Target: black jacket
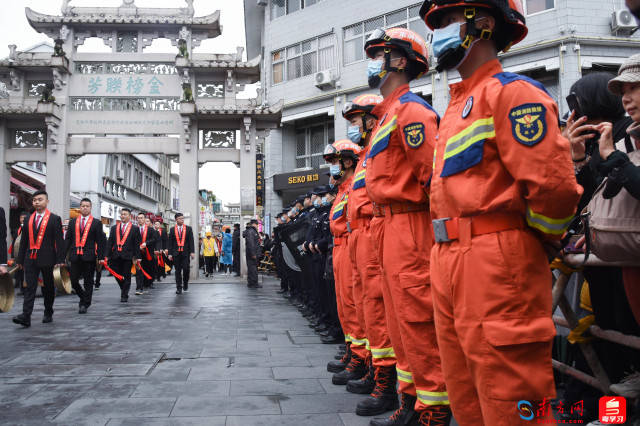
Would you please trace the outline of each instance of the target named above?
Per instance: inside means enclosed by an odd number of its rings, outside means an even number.
[[[97,258],[101,260],[104,256],[106,245],[106,237],[103,231],[101,220],[94,218],[91,224],[81,258],[84,261],[95,261]],[[75,233],[76,227],[76,223],[81,217],[80,215],[79,217],[71,220],[67,232],[65,240],[65,254],[68,254],[69,260],[73,262],[78,260],[78,256],[76,246],[76,237]],[[80,239],[83,237],[80,234]]]
[[[139,258],[140,234],[138,227],[132,224],[132,228],[126,240],[125,240],[121,251],[117,251],[117,246],[116,227],[118,227],[122,224],[119,221],[117,224],[111,227],[109,237],[107,244],[107,257],[117,259],[119,258],[129,260],[135,259]],[[120,236],[124,238],[124,235]]]
[[[153,256],[155,250],[158,243],[158,234],[156,230],[152,226],[148,226],[147,234],[146,239],[147,246],[149,253]],[[142,259],[146,259],[146,250],[140,250],[140,255],[138,256]],[[138,226],[138,230],[140,235],[140,244],[142,244],[142,228]]]
[[[156,243],[155,250],[159,251],[168,249],[167,248],[168,241],[167,237],[167,233],[165,229],[161,227],[159,230],[156,230],[157,235],[158,235]]]
[[[178,246],[175,234],[176,226],[170,228],[168,238],[168,247],[169,255],[173,256],[177,256],[179,253],[184,254],[188,254],[195,253],[193,232],[191,227],[186,225],[182,225],[186,230],[184,252],[178,252]]]
[[[65,245],[63,237],[61,218],[57,215],[51,213],[43,238],[40,250],[37,251],[35,263],[39,267],[48,267],[64,263],[65,253]],[[27,262],[34,262],[30,259],[29,240],[29,236],[33,234],[34,243],[37,240],[38,230],[33,229],[29,224],[32,215],[34,218],[33,228],[35,228],[35,211],[30,217],[25,219],[26,226],[21,234],[20,249],[16,262],[18,264],[23,265]]]
[[[239,255],[240,249],[240,240],[241,234],[239,229],[234,229],[232,237],[232,252],[234,253],[238,253]]]
[[[252,257],[260,257],[260,244],[258,232],[252,225],[246,228],[243,234],[245,239],[246,247],[246,255]]]

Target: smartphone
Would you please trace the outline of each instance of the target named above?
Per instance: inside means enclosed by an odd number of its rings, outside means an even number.
[[[582,112],[579,101],[575,93],[570,93],[566,98],[567,105],[568,105],[571,111],[574,111],[574,115],[573,119],[576,120],[584,115]]]
[[[564,247],[564,252],[568,254],[575,254],[584,253],[585,251],[584,246],[577,248],[575,246],[577,242],[581,237],[581,235],[576,235],[572,236],[569,242],[565,248]]]

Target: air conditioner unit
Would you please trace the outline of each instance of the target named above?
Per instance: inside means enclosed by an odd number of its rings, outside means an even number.
[[[124,178],[124,170],[122,169],[118,169],[116,173],[116,179],[122,181]]]
[[[626,8],[612,12],[611,27],[612,33],[617,33],[621,32],[628,33],[632,33],[636,28],[638,26],[635,19],[631,13],[630,13]]]
[[[332,71],[326,70],[328,71],[321,71],[315,74],[315,86],[321,89],[335,88],[336,84],[336,79]]]

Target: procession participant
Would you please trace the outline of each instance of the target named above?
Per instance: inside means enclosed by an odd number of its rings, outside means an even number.
[[[581,192],[575,179],[568,141],[561,135],[558,125],[558,107],[540,83],[520,75],[504,72],[496,56],[523,39],[527,33],[522,6],[518,0],[478,0],[474,2],[437,0],[424,2],[420,14],[429,27],[435,30],[433,44],[439,70],[457,69],[463,80],[450,86],[451,101],[438,131],[430,196],[435,242],[431,258],[437,336],[449,396],[456,420],[462,425],[510,426],[527,424],[517,408],[520,400],[538,401],[555,396],[555,388],[551,358],[552,340],[556,333],[552,317],[551,278],[545,244],[560,238],[572,220]]]
[[[71,220],[65,241],[65,252],[68,257],[70,265],[70,278],[72,286],[79,298],[79,313],[84,315],[91,304],[94,285],[94,277],[96,266],[96,259],[103,259],[106,246],[106,237],[102,229],[102,224],[99,220],[95,220],[91,214],[92,203],[90,199],[84,197],[80,203],[80,216]],[[81,276],[83,280],[83,286],[78,282]]]
[[[111,227],[107,244],[108,250],[106,261],[107,265],[111,267],[113,271],[122,277],[122,279],[116,278],[121,290],[121,303],[128,302],[129,293],[131,282],[131,268],[140,252],[140,234],[138,229],[131,221],[131,210],[123,207],[120,211],[120,216],[121,220]]]
[[[42,275],[43,282],[44,310],[43,323],[52,323],[53,308],[55,293],[53,271],[55,266],[64,266],[64,242],[62,232],[62,221],[60,217],[50,212],[47,208],[49,202],[48,195],[45,191],[39,190],[32,195],[32,204],[35,210],[29,217],[26,229],[21,233],[20,248],[16,262],[18,266],[23,268],[25,273],[25,281],[27,286],[24,291],[23,313],[13,318],[14,323],[29,327],[31,323],[31,316],[33,309],[38,281],[38,277]]]
[[[401,407],[388,419],[371,421],[371,425],[448,425],[451,413],[436,339],[430,283],[429,255],[432,243],[428,199],[428,186],[431,175],[433,152],[439,118],[430,105],[420,97],[409,90],[409,82],[423,75],[428,69],[428,53],[425,41],[415,32],[402,28],[376,29],[365,43],[365,52],[369,58],[368,79],[370,87],[380,89],[384,101],[372,110],[372,114],[380,118],[372,132],[366,167],[365,185],[370,198],[374,204],[371,232],[383,270],[383,293],[387,324],[397,362],[398,392],[402,394]]]
[[[382,102],[383,98],[377,95],[366,94],[357,97],[343,107],[343,117],[349,121],[348,134],[349,139],[363,147],[364,152],[357,165],[347,205],[347,218],[349,232],[349,249],[352,263],[354,267],[354,297],[363,321],[371,353],[371,360],[369,373],[359,381],[350,381],[347,385],[347,390],[356,393],[371,393],[369,397],[357,404],[356,414],[366,416],[376,415],[398,408],[398,401],[396,391],[396,359],[389,335],[385,314],[382,285],[382,271],[378,257],[373,247],[370,223],[373,216],[373,205],[368,195],[365,182],[366,168],[366,154],[369,150],[371,133],[378,119],[372,112],[375,106]]]
[[[169,259],[174,263],[176,283],[176,294],[182,294],[183,291],[188,293],[188,287],[190,267],[190,259],[195,258],[194,239],[193,232],[191,227],[184,224],[184,216],[181,212],[175,214],[176,225],[170,229],[168,238],[169,246]]]
[[[162,225],[162,221],[160,218],[156,218],[154,222],[154,228],[158,235],[158,240],[155,249],[155,253],[158,260],[158,266],[156,269],[156,279],[159,283],[162,278],[166,278],[165,265],[165,261],[167,253],[167,234],[165,230]]]
[[[154,280],[156,280],[158,267],[158,261],[157,256],[158,248],[161,244],[158,233],[156,229],[153,224],[149,215],[145,216],[145,225],[151,230],[153,230],[155,238],[153,250],[151,253],[152,259],[150,267],[151,271],[148,271],[152,278],[149,280],[148,287],[154,290]]]
[[[19,225],[17,229],[16,234],[9,249],[9,255],[14,259],[14,263],[19,253],[15,250],[15,242],[20,238],[24,228],[24,224],[27,217],[28,216],[26,212],[21,212],[19,218]],[[23,295],[23,287],[22,285],[24,281],[24,270],[19,268],[14,274],[14,287],[19,289],[19,293]]]
[[[214,270],[215,254],[215,250],[216,242],[212,236],[212,233],[208,231],[205,235],[205,237],[202,242],[203,248],[203,253],[205,265],[205,277],[208,277],[213,274]]]
[[[366,364],[367,352],[364,325],[358,320],[353,293],[353,268],[348,249],[348,234],[346,208],[354,170],[362,149],[349,140],[344,139],[327,146],[323,154],[324,158],[330,165],[330,175],[338,188],[338,192],[329,214],[331,232],[333,236],[333,269],[338,310],[346,344],[350,349],[350,359],[344,370],[334,373],[332,383],[338,385],[346,385],[349,380],[362,378],[367,372]],[[330,343],[329,339],[322,342]]]
[[[154,259],[152,254],[155,249],[156,233],[154,229],[146,223],[147,219],[145,213],[139,211],[137,218],[139,237],[139,252],[136,256],[138,260],[136,279],[136,295],[143,295],[145,288],[150,288],[153,282],[154,267]]]
[[[249,223],[246,224],[246,229],[243,234],[245,241],[245,246],[247,270],[247,281],[248,279],[247,287],[252,288],[262,288],[258,281],[258,273],[257,269],[258,263],[258,258],[260,254],[260,243],[257,229],[258,225],[258,221],[255,219],[251,219]]]

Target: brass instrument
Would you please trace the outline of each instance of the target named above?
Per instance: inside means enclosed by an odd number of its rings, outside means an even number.
[[[15,297],[15,292],[13,280],[13,276],[19,269],[18,265],[12,268],[13,269],[8,270],[7,274],[0,275],[0,312],[6,312],[10,311],[13,306]]]
[[[65,294],[71,294],[72,287],[70,278],[68,270],[66,266],[56,266],[53,271],[54,281],[54,285],[57,290]]]

